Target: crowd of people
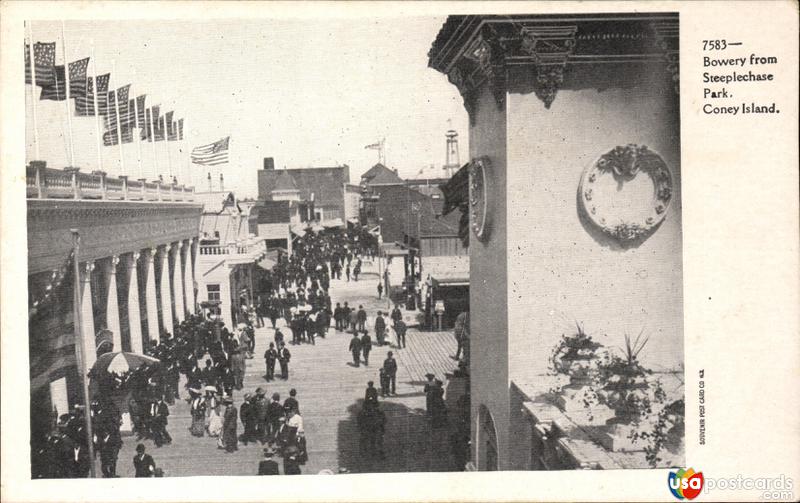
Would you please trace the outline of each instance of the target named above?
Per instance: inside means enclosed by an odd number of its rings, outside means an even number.
[[[162,333],[159,341],[148,344],[144,352],[160,362],[140,365],[123,374],[92,373],[93,397],[89,413],[93,433],[91,441],[104,477],[116,477],[117,458],[123,443],[120,429],[123,421],[117,403],[125,403],[137,442],[152,441],[156,449],[173,441],[168,430],[170,407],[183,398],[189,405],[192,437],[215,437],[218,448],[232,454],[243,443],[265,446],[258,474],[279,474],[274,456],[283,456],[284,474],[298,474],[309,457],[296,389],[282,403],[279,391],[269,394],[263,386],[243,394],[238,410],[234,403],[234,393],[243,390],[247,361],[255,357],[255,329],[271,324],[275,334],[264,351],[265,381],[288,380],[291,352],[287,345],[316,344],[317,338],[326,338],[333,322],[336,332],[353,332],[349,347],[354,366],[368,365],[372,347],[390,345],[400,350],[406,347],[406,326],[398,304],[389,314],[378,310],[371,327],[367,327],[368,315],[363,305],[351,306],[347,302],[332,304],[329,289],[332,278],[357,281],[362,269],[362,258],[374,254],[376,245],[363,235],[335,231],[316,234],[310,231],[295,240],[291,256],[280,256],[274,268],[261,276],[251,300],[240,298],[234,313],[235,325],[231,330],[220,322],[218,311],[193,314],[175,327],[175,334]],[[34,478],[67,478],[88,477],[90,467],[85,411],[79,406],[58,418],[47,438],[32,441]],[[397,362],[390,350],[378,371],[380,390],[370,381],[358,419],[362,450],[382,457],[386,419],[377,398],[396,395]],[[430,376],[425,388],[427,412],[434,427],[447,423],[442,382]],[[136,477],[164,476],[141,442],[133,461]],[[278,319],[285,319],[289,337],[280,330]],[[181,390],[181,375],[186,383]]]

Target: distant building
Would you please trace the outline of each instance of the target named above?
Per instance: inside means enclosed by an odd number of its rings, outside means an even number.
[[[380,163],[377,163],[362,175],[360,184],[363,191],[369,191],[369,188],[376,186],[404,184],[404,180],[399,176],[396,169],[392,170]]]
[[[291,201],[261,201],[255,208],[257,211],[257,228],[256,235],[260,238],[265,239],[266,245],[268,250],[279,248],[286,250],[290,255],[292,242],[291,239],[290,230],[292,223],[292,214],[293,210],[296,212],[296,206],[293,208]]]
[[[196,198],[203,204],[203,210],[200,220],[200,238],[196,266],[197,296],[198,302],[206,311],[217,312],[226,326],[232,328],[236,323],[236,309],[243,301],[249,305],[254,302],[254,283],[255,269],[267,253],[265,238],[257,235],[258,230],[257,215],[262,213],[258,210],[245,212],[237,202],[233,193],[220,191],[196,194]]]
[[[348,217],[348,211],[352,212],[357,202],[358,193],[348,187],[350,180],[349,169],[347,165],[332,167],[289,169],[275,170],[273,158],[265,158],[263,169],[258,171],[258,200],[263,201],[293,201],[296,205],[301,222],[312,220],[320,222],[328,222],[339,219],[343,224],[347,218],[353,218],[354,214]]]

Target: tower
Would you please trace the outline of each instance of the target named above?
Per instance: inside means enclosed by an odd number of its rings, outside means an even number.
[[[443,168],[445,172],[445,177],[450,178],[460,167],[460,163],[458,143],[458,133],[454,130],[451,129],[446,132],[446,162]]]

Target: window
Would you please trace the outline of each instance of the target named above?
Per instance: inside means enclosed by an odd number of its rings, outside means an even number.
[[[214,301],[221,301],[220,290],[220,284],[208,284],[206,288],[207,288],[207,299],[209,302]]]

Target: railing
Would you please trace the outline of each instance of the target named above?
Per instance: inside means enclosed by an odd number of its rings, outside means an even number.
[[[246,242],[241,242],[225,244],[203,244],[199,245],[199,255],[226,255],[241,254],[262,253],[266,253],[266,246],[264,240],[253,239]]]
[[[64,199],[86,199],[170,202],[194,202],[194,188],[175,184],[164,184],[158,181],[154,182],[131,180],[126,176],[110,177],[104,172],[81,173],[78,168],[55,169],[46,167],[46,162],[33,161],[26,168],[26,193],[28,198],[41,199],[57,198]]]

